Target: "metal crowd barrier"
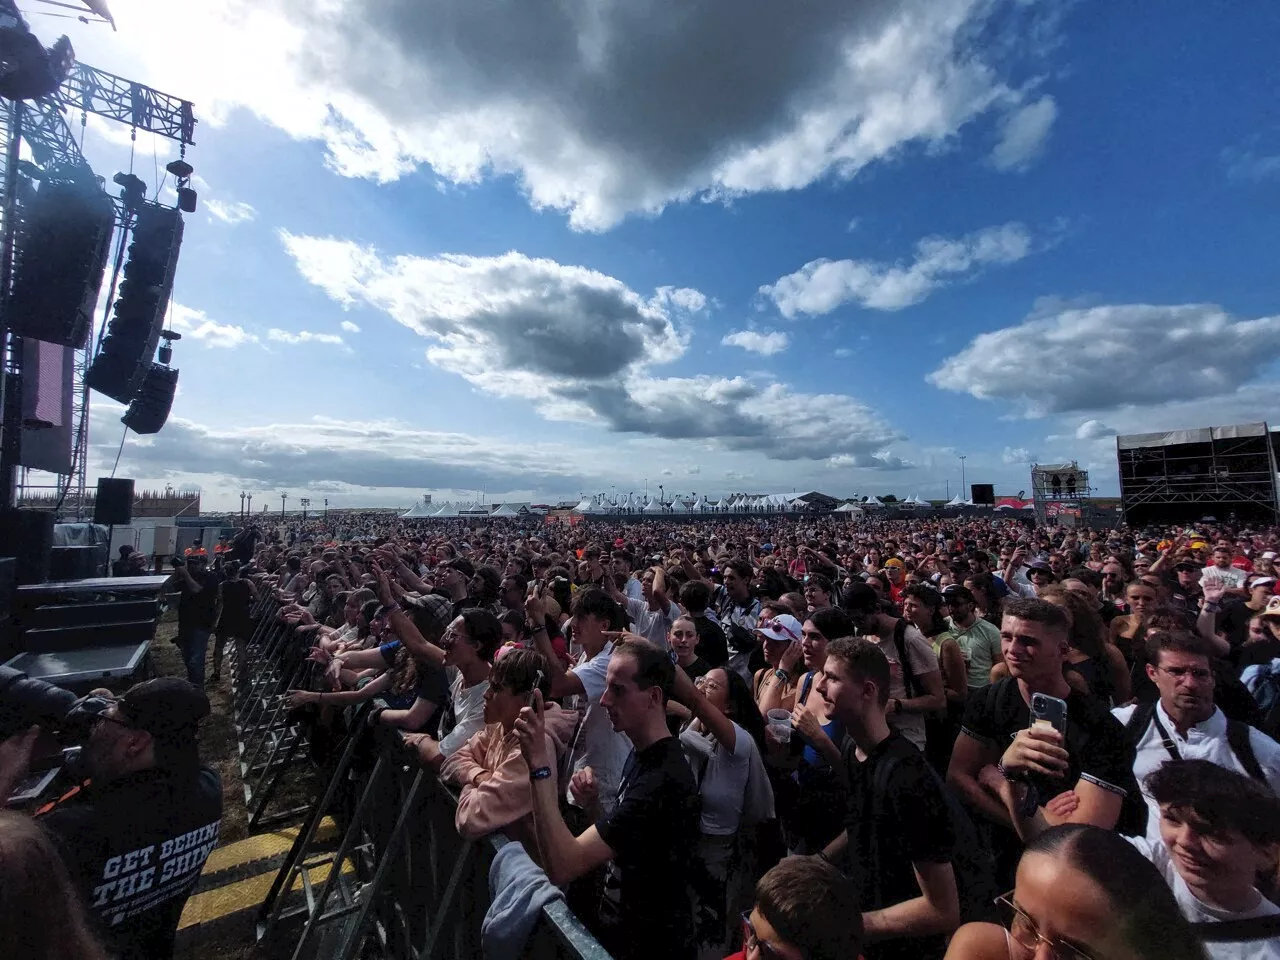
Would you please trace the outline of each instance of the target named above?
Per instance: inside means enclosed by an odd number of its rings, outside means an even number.
[[[286,776],[308,759],[308,745],[304,729],[290,717],[286,696],[289,689],[306,685],[315,666],[305,658],[311,639],[296,633],[292,626],[278,621],[276,615],[282,606],[266,588],[251,611],[256,624],[242,654],[238,651],[230,657],[233,698],[233,719],[238,741],[238,754],[250,832],[301,816],[309,807],[303,806],[267,813]]]
[[[275,946],[301,921],[291,954],[294,960],[351,960],[374,956],[397,960],[471,960],[481,954],[480,926],[489,904],[488,873],[494,854],[509,841],[499,834],[471,842],[460,837],[455,828],[457,794],[404,748],[401,732],[384,727],[369,729],[364,708],[352,712],[351,731],[326,788],[315,802],[257,917],[258,944]],[[560,899],[543,908],[523,955],[534,960],[610,960],[606,951]],[[336,849],[316,839],[326,814],[338,820],[343,832]]]

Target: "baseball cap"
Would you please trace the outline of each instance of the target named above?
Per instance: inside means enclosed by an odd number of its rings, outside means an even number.
[[[1174,567],[1175,570],[1197,570],[1201,569],[1200,564],[1193,560],[1189,559],[1184,559],[1177,562]]]
[[[1269,599],[1265,608],[1260,616],[1268,618],[1280,617],[1280,595],[1275,595]]]
[[[884,565],[886,568],[893,567],[903,568],[904,564],[903,561],[895,557],[885,561]]]
[[[971,591],[966,587],[961,584],[957,584],[953,583],[946,586],[941,592],[944,599],[949,600],[958,600],[962,602],[974,603],[976,599]]]
[[[473,564],[468,559],[459,557],[447,561],[444,565],[445,567],[456,570],[464,575],[469,581],[475,574],[475,569]]]
[[[1265,559],[1272,560],[1276,559],[1277,555],[1275,551],[1265,551],[1260,555],[1260,559]]]
[[[789,642],[799,640],[801,636],[802,626],[799,620],[793,616],[786,614],[781,614],[770,619],[760,621],[756,627],[756,632],[767,639],[778,641]]]
[[[1264,576],[1253,579],[1249,584],[1249,589],[1261,586],[1274,586],[1277,582],[1275,577]]]
[[[118,711],[131,727],[148,732],[155,737],[172,742],[194,741],[198,722],[210,715],[210,703],[204,692],[181,677],[160,677],[134,685],[117,701]]]

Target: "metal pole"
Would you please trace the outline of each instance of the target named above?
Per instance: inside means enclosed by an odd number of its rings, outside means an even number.
[[[285,503],[287,499],[287,493],[282,492],[281,497],[282,502],[281,515],[281,520],[283,524],[285,517]]]
[[[7,312],[0,313],[0,363],[3,367],[0,378],[0,495],[0,508],[6,509],[16,506],[17,462],[20,456],[22,424],[21,343],[19,338],[10,333]],[[11,280],[16,233],[16,191],[22,129],[22,102],[15,101],[10,105],[9,140],[6,147],[3,193],[3,219],[0,252],[0,303],[6,302]]]
[[[966,455],[961,455],[959,458],[961,463],[962,475],[962,493],[966,488],[965,465]]]

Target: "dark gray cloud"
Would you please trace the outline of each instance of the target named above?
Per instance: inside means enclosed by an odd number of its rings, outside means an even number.
[[[445,181],[468,184],[494,175],[515,177],[535,207],[565,211],[578,229],[608,229],[630,213],[656,213],[672,202],[802,188],[827,178],[851,179],[867,166],[916,147],[921,153],[945,151],[976,118],[1022,117],[1031,98],[1046,95],[1011,78],[1042,72],[1058,4],[1005,0],[710,0],[674,5],[667,0],[566,0],[552,4],[457,0],[329,0],[260,0],[252,5],[224,0],[194,7],[188,27],[203,39],[199,49],[167,50],[162,25],[142,27],[136,42],[158,82],[186,78],[183,90],[216,116],[242,104],[293,135],[323,140],[331,166],[345,174],[392,180],[426,163]],[[1052,117],[1043,117],[1022,140],[1047,134]],[[988,128],[986,147],[1009,139]]]
[[[641,434],[672,440],[710,440],[727,449],[759,452],[777,460],[824,459],[839,455],[874,456],[902,436],[867,407],[849,396],[798,393],[786,386],[739,377],[657,378],[650,369],[680,357],[689,339],[684,329],[707,311],[707,299],[695,289],[662,287],[646,298],[614,278],[583,268],[508,252],[500,257],[437,256],[383,258],[374,249],[338,239],[285,235],[281,238],[304,276],[344,305],[362,301],[383,311],[429,340],[428,360],[490,394],[528,399],[549,419],[597,422],[616,432]]]

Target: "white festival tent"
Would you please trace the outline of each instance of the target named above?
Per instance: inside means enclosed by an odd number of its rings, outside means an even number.
[[[649,501],[644,507],[642,512],[646,514],[661,514],[666,512],[664,506],[658,499],[654,498]]]
[[[958,494],[944,506],[949,507],[955,507],[972,506],[973,504],[969,500],[964,499],[962,495],[958,493]]]
[[[833,512],[862,515],[865,511],[860,507],[853,503],[844,503]]]
[[[676,513],[690,513],[691,511],[690,507],[686,501],[676,496],[671,503],[671,512]]]
[[[873,496],[863,503],[864,508],[873,508],[884,507],[886,504],[877,497]]]
[[[431,516],[438,517],[455,517],[459,516],[459,510],[457,505],[452,502],[446,502]]]
[[[572,512],[580,513],[584,514],[597,512],[594,498],[585,498],[580,501],[578,505],[574,507]]]
[[[700,497],[691,510],[696,513],[702,513],[711,511],[714,507],[705,496]]]
[[[504,503],[491,513],[490,516],[497,517],[517,517],[521,515],[519,510],[511,504]]]
[[[399,516],[402,518],[423,518],[435,515],[435,507],[429,504],[422,502],[417,502],[407,511]]]

